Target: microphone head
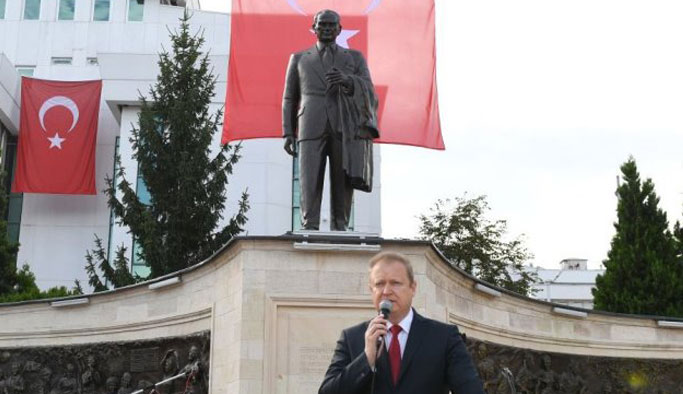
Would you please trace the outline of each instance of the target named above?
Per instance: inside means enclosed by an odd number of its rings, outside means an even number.
[[[388,317],[392,310],[393,306],[392,302],[388,300],[382,300],[379,305],[379,309],[381,314],[382,314],[385,319],[388,318]]]

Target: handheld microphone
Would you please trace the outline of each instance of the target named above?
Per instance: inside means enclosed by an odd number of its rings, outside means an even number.
[[[383,319],[388,319],[389,316],[392,310],[393,306],[392,302],[388,300],[382,300],[379,305],[379,310],[380,314],[385,318]],[[384,336],[380,336],[378,339],[378,349],[381,350],[381,346],[384,340]],[[378,350],[378,357],[380,352]]]
[[[382,300],[379,305],[379,309],[380,315],[381,313],[386,320],[390,314],[392,310],[393,306],[392,302],[388,300]]]

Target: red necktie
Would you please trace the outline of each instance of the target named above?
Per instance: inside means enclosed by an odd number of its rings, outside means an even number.
[[[392,339],[389,348],[389,358],[391,369],[394,386],[398,381],[401,365],[401,353],[399,340],[398,335],[401,331],[401,327],[398,325],[393,325],[390,329],[392,335]]]

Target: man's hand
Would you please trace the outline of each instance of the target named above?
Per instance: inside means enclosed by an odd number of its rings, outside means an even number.
[[[347,75],[343,73],[338,69],[336,67],[332,67],[326,74],[325,76],[328,86],[341,85],[346,89],[350,89],[353,85],[352,79]]]
[[[288,154],[294,157],[297,157],[296,147],[296,143],[294,138],[295,137],[287,135],[289,136],[285,136],[285,140],[284,149]]]
[[[375,368],[375,362],[377,358],[378,346],[378,339],[385,336],[387,332],[387,320],[381,315],[379,315],[371,320],[365,333],[365,353],[371,368]]]

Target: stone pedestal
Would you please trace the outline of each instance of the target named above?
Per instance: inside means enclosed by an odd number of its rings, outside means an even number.
[[[242,237],[234,239],[219,253],[199,265],[154,281],[87,297],[87,301],[60,303],[41,301],[0,305],[0,354],[38,346],[55,347],[77,344],[143,340],[190,335],[210,331],[210,392],[255,394],[288,393],[316,393],[342,328],[374,316],[367,280],[368,259],[379,250],[404,253],[413,262],[418,286],[414,305],[418,312],[428,317],[457,324],[469,338],[498,346],[569,355],[647,359],[683,360],[683,329],[659,327],[657,319],[624,315],[604,314],[590,311],[569,315],[558,312],[555,305],[518,296],[499,289],[488,292],[476,289],[476,280],[451,267],[431,244],[420,241],[391,241],[373,237],[358,238],[336,237],[332,234],[311,235],[290,234],[280,237]],[[0,370],[10,366],[0,358]]]

